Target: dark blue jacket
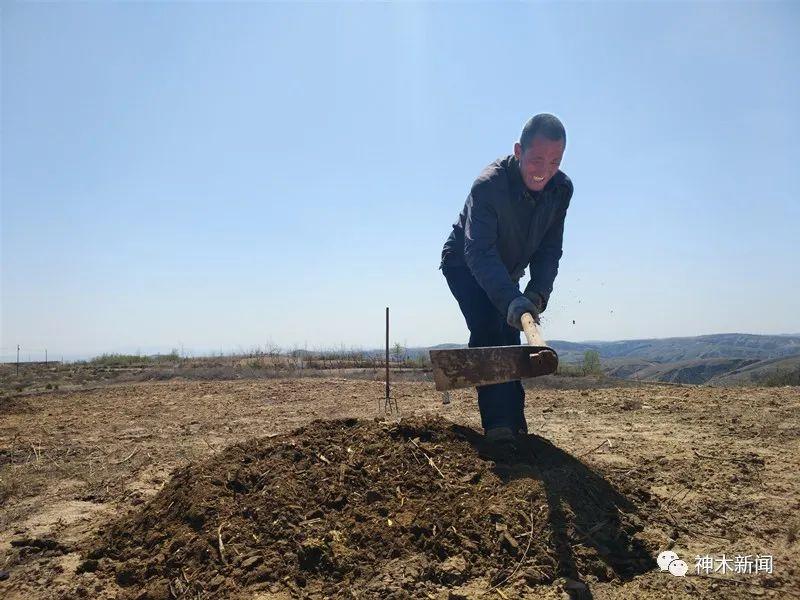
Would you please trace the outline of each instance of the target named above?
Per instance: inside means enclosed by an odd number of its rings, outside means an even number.
[[[510,302],[520,294],[518,282],[524,274],[525,268],[530,267],[531,279],[524,292],[538,292],[546,306],[552,291],[562,252],[564,221],[573,191],[572,181],[559,170],[541,192],[530,192],[524,184],[516,158],[511,155],[494,162],[484,169],[474,183],[464,206],[443,249],[440,268],[448,266],[466,266],[500,312],[506,314]]]

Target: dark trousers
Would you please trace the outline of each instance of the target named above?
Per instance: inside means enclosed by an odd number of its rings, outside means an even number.
[[[467,267],[445,266],[442,270],[449,287],[463,314],[470,333],[468,347],[520,345],[520,331],[508,325],[505,318],[491,302],[486,293],[477,282]],[[521,430],[527,432],[527,425],[524,414],[525,393],[521,381],[517,381],[477,387],[478,401],[482,424],[485,430],[497,427],[509,427],[516,431]]]

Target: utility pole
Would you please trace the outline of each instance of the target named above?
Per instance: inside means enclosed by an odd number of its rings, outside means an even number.
[[[17,347],[17,351],[16,368],[16,373],[18,376],[19,372],[19,356],[20,346],[18,343]]]
[[[45,366],[47,366],[48,362],[47,349],[45,349]]]

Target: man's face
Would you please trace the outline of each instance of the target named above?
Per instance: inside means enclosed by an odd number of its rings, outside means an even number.
[[[514,148],[514,153],[519,162],[522,177],[527,188],[532,191],[541,191],[549,181],[558,171],[565,148],[564,140],[554,141],[538,135],[533,138],[528,148],[523,151],[521,144],[517,142]]]

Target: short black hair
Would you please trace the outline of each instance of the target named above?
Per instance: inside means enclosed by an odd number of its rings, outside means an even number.
[[[523,151],[529,147],[531,142],[536,135],[541,135],[550,140],[555,141],[559,141],[563,140],[566,146],[566,134],[565,129],[562,123],[558,118],[551,114],[545,113],[541,113],[536,115],[527,121],[523,129],[520,137],[520,141]]]

